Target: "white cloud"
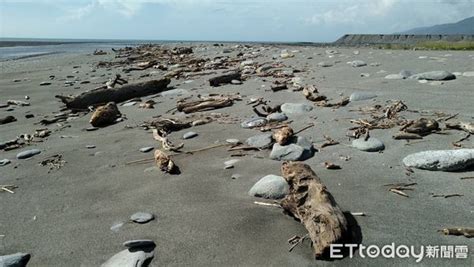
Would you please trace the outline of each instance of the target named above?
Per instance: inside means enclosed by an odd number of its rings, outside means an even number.
[[[327,10],[323,12],[319,12],[310,17],[306,21],[312,24],[322,25],[326,24],[363,24],[364,20],[370,17],[382,17],[388,13],[399,0],[360,0],[362,1],[353,0],[351,1],[347,1],[331,7]]]

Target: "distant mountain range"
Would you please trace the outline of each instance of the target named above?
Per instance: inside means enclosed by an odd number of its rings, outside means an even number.
[[[454,23],[443,24],[427,27],[415,28],[401,33],[403,34],[455,34],[470,35],[474,35],[474,16],[462,20],[458,22]]]

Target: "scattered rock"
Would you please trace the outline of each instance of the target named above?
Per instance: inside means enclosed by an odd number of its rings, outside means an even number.
[[[150,249],[146,251],[138,249],[127,249],[118,253],[113,256],[103,264],[102,263],[101,267],[141,267],[148,266],[148,264],[154,256],[154,250]]]
[[[5,166],[11,163],[12,162],[8,159],[3,159],[1,160],[0,161],[0,166]]]
[[[136,223],[146,223],[154,219],[154,215],[150,213],[144,212],[138,212],[131,215],[130,220],[131,220]]]
[[[352,147],[356,148],[362,151],[373,152],[380,151],[384,149],[385,147],[383,143],[383,142],[378,139],[371,137],[366,141],[362,138],[357,139],[353,140],[352,145]]]
[[[404,79],[406,79],[412,76],[413,75],[415,74],[411,71],[407,70],[401,70],[399,73],[400,76]]]
[[[303,114],[309,112],[313,109],[313,107],[307,104],[303,103],[284,103],[281,107],[282,112],[286,114]]]
[[[128,107],[136,105],[138,103],[136,101],[133,101],[129,102],[122,104],[123,107]]]
[[[376,97],[378,96],[372,93],[366,92],[355,92],[350,95],[350,99],[348,99],[352,102],[353,101],[359,101],[371,99]]]
[[[409,167],[434,171],[460,171],[474,166],[474,149],[460,149],[456,150],[441,150],[425,151],[412,154],[408,155],[403,159],[403,163]]]
[[[51,85],[51,82],[42,82],[41,81],[40,86],[44,86]]]
[[[133,240],[125,241],[122,245],[128,248],[139,248],[148,247],[152,247],[156,246],[155,242],[152,240],[146,239],[144,239],[140,240]]]
[[[428,72],[420,73],[410,76],[410,79],[425,80],[451,80],[456,78],[456,76],[449,72],[445,71],[432,71]]]
[[[463,71],[462,76],[467,77],[474,77],[474,71],[467,71],[469,72],[464,72]]]
[[[271,113],[265,118],[270,122],[279,122],[287,120],[289,118],[283,113]]]
[[[151,146],[147,147],[144,147],[139,149],[139,151],[143,153],[147,153],[153,150],[155,148]]]
[[[188,132],[183,135],[183,139],[190,139],[195,137],[199,135],[195,132],[189,131],[191,132]]]
[[[267,122],[267,120],[263,118],[253,118],[246,120],[241,123],[241,127],[244,128],[251,128],[264,126]]]
[[[398,74],[388,74],[390,75],[386,75],[385,78],[386,79],[393,80],[397,80],[404,79],[404,77],[402,75]]]
[[[307,138],[302,136],[298,136],[296,139],[296,144],[304,149],[304,153],[303,154],[302,159],[306,159],[312,157],[314,153],[314,149],[313,142]]]
[[[236,144],[240,143],[240,140],[231,138],[232,139],[226,139],[226,142],[230,144]]]
[[[233,80],[232,79],[231,84],[237,85],[241,85],[242,83],[242,81],[238,80]]]
[[[93,149],[97,147],[94,145],[86,145],[87,150],[88,149]]]
[[[6,124],[17,121],[17,119],[13,116],[5,116],[7,117],[0,118],[0,125]]]
[[[262,134],[250,137],[246,140],[246,143],[250,146],[256,147],[259,148],[267,148],[271,146],[273,142],[271,133],[266,133],[268,134]]]
[[[25,267],[30,259],[31,255],[26,253],[17,253],[13,254],[1,256],[0,257],[0,266],[3,267]]]
[[[267,175],[259,180],[257,183],[255,183],[248,193],[251,196],[259,197],[263,198],[272,199],[280,199],[286,196],[289,192],[289,185],[283,177],[275,175]]]
[[[284,160],[293,161],[302,160],[305,150],[304,148],[295,144],[291,144],[283,146],[279,145],[280,144],[275,143],[270,154],[270,159],[282,161]]]
[[[355,60],[349,63],[352,65],[350,66],[355,67],[359,67],[366,66],[367,64],[367,63],[361,60]]]
[[[23,151],[17,154],[16,157],[18,159],[26,159],[34,156],[41,153],[42,152],[38,149],[33,149],[29,150]]]
[[[326,62],[320,62],[316,65],[319,67],[332,67],[333,65],[333,64]]]
[[[234,164],[235,164],[241,160],[238,159],[234,159],[226,161],[224,163],[224,169],[230,169],[234,168]]]
[[[239,179],[243,176],[242,175],[238,174],[232,174],[231,179]]]

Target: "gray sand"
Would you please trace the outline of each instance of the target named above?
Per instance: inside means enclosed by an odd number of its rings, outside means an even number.
[[[138,105],[118,108],[128,117],[126,121],[91,132],[86,132],[90,115],[70,121],[67,128],[52,133],[45,142],[32,144],[27,148],[39,148],[43,152],[27,160],[17,160],[14,156],[25,148],[0,153],[0,159],[9,158],[13,163],[0,168],[0,184],[13,184],[18,186],[14,194],[0,191],[0,255],[22,252],[32,253],[29,266],[98,266],[123,248],[121,244],[128,239],[152,239],[157,245],[151,266],[223,266],[313,266],[317,265],[388,266],[415,265],[415,259],[364,259],[358,256],[335,261],[314,261],[308,241],[289,252],[287,240],[295,235],[304,235],[306,231],[302,225],[282,213],[280,209],[255,205],[253,201],[266,201],[248,196],[247,191],[262,177],[269,174],[280,175],[281,162],[268,159],[269,151],[251,152],[231,169],[224,170],[224,161],[231,159],[225,147],[174,158],[183,174],[171,176],[157,171],[143,172],[155,163],[124,165],[129,161],[153,156],[139,151],[143,146],[159,146],[150,133],[138,127],[127,129],[126,125],[135,126],[174,107],[178,96],[152,96],[157,103],[154,109],[139,109]],[[474,77],[461,77],[438,85],[422,84],[415,80],[386,80],[384,76],[406,69],[418,72],[437,70],[465,72],[474,70],[474,52],[395,51],[359,49],[360,55],[354,55],[351,49],[339,49],[340,53],[329,59],[323,48],[303,47],[273,47],[253,61],[265,62],[285,48],[301,50],[294,58],[282,60],[285,64],[305,71],[297,74],[306,83],[315,85],[321,93],[335,100],[359,90],[377,94],[377,98],[355,102],[338,109],[315,107],[309,114],[290,117],[293,129],[299,129],[313,121],[317,126],[301,133],[320,145],[324,142],[323,135],[328,135],[342,144],[324,148],[306,161],[324,182],[344,211],[367,213],[367,217],[356,217],[362,233],[362,244],[433,245],[469,245],[469,259],[425,259],[420,266],[468,266],[473,264],[474,239],[442,235],[436,230],[453,226],[474,227],[474,179],[460,180],[463,176],[474,176],[474,171],[453,173],[416,170],[409,178],[401,161],[406,155],[424,150],[453,149],[452,142],[465,136],[464,132],[450,131],[445,135],[433,134],[407,145],[405,141],[390,138],[398,128],[371,131],[371,135],[383,141],[386,147],[383,153],[368,153],[349,147],[351,140],[344,135],[352,125],[348,120],[368,117],[351,110],[375,104],[385,105],[387,100],[402,100],[410,110],[459,114],[456,119],[472,122],[474,114]],[[32,133],[43,126],[34,123],[60,109],[60,102],[53,97],[58,94],[77,94],[102,84],[120,70],[100,68],[91,73],[95,63],[113,56],[71,55],[51,55],[1,63],[0,103],[10,99],[23,100],[25,95],[30,96],[30,107],[16,107],[12,112],[0,107],[0,117],[14,115],[19,121],[0,126],[0,141],[10,140],[23,133]],[[252,78],[239,85],[226,85],[215,88],[208,87],[207,76],[194,78],[192,84],[173,79],[171,85],[195,94],[240,92],[245,98],[231,107],[215,110],[243,120],[255,114],[245,103],[251,96],[263,96],[274,104],[289,102],[308,102],[300,92],[264,90],[270,88],[272,78]],[[226,124],[212,123],[172,133],[170,138],[177,143],[184,142],[186,150],[198,149],[231,138],[246,139],[261,132],[240,127],[240,123]],[[146,225],[127,223],[116,232],[109,230],[114,223],[125,221],[137,211],[151,212],[157,217]],[[407,198],[388,192],[385,183],[418,182]],[[61,169],[48,172],[48,168],[37,164],[43,159],[59,152],[67,162]],[[67,74],[90,82],[77,88],[64,86]],[[218,55],[223,48],[201,45],[196,51],[212,57]],[[326,170],[322,164],[325,160],[341,165],[342,170]],[[369,65],[356,69],[345,62],[362,59]],[[435,198],[429,194],[463,194],[463,197]],[[123,76],[131,82],[150,69]],[[182,141],[182,135],[191,130],[198,133],[197,137]],[[50,86],[38,86],[50,76],[56,75]],[[321,61],[337,64],[324,68],[316,66]],[[465,148],[473,148],[473,139],[463,142]],[[410,119],[418,118],[421,114],[405,112]],[[230,179],[234,172],[243,175],[238,179]],[[25,119],[26,112],[34,114],[35,118]],[[340,160],[340,156],[351,156],[349,161]],[[360,73],[369,73],[371,77],[361,77]],[[85,145],[96,145],[95,149],[87,149]],[[55,123],[49,129],[60,129]],[[369,66],[378,61],[380,67]],[[151,75],[160,78],[162,72]]]

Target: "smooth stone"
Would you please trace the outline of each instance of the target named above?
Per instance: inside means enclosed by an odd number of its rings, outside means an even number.
[[[279,122],[287,120],[289,118],[283,113],[271,113],[265,118],[270,122]]]
[[[97,147],[94,145],[86,145],[87,150],[88,149],[93,149]]]
[[[126,249],[116,254],[109,259],[103,264],[100,266],[105,267],[141,267],[146,266],[145,264],[149,262],[154,256],[154,251],[146,252],[142,250],[132,250]]]
[[[128,107],[136,105],[138,103],[136,101],[133,101],[129,102],[122,104],[123,107]]]
[[[184,95],[189,94],[189,91],[185,89],[173,89],[171,90],[165,91],[160,94],[162,96],[167,96]]]
[[[191,132],[188,132],[183,135],[183,139],[190,139],[195,137],[199,135],[195,132],[189,131]]]
[[[145,239],[133,240],[125,241],[122,245],[128,248],[139,248],[156,246],[155,242],[153,240]]]
[[[366,66],[367,64],[367,63],[361,60],[355,60],[350,63],[352,67],[359,67]]]
[[[154,148],[154,147],[149,146],[151,147],[144,147],[139,149],[140,152],[145,153],[152,151]]]
[[[270,159],[282,161],[284,160],[295,161],[300,160],[304,157],[305,149],[295,144],[291,144],[283,146],[282,146],[277,143],[275,143],[270,154]]]
[[[467,169],[474,166],[474,149],[459,149],[457,150],[439,150],[425,151],[412,154],[406,156],[403,160],[403,162],[406,166],[421,169],[435,171],[458,171],[462,170]]]
[[[410,79],[425,80],[451,80],[456,78],[456,76],[449,72],[445,71],[432,71],[428,72],[420,73],[410,76]]]
[[[26,253],[17,253],[13,254],[0,256],[0,267],[22,267],[27,266],[27,264],[31,257],[31,255]]]
[[[232,79],[231,84],[238,85],[242,84],[242,81],[238,80],[233,80]]]
[[[241,174],[232,174],[231,179],[239,179],[243,176]]]
[[[230,139],[226,139],[226,142],[230,144],[237,144],[241,142],[239,141],[241,140],[232,138]]]
[[[386,75],[385,78],[386,79],[393,80],[397,80],[404,79],[404,77],[402,75],[398,74],[388,74],[390,75]]]
[[[49,82],[41,82],[40,85],[41,86],[51,85],[51,83]]]
[[[366,141],[362,138],[357,139],[353,140],[352,145],[352,147],[356,148],[362,151],[370,152],[374,152],[383,150],[385,147],[383,143],[383,142],[376,138],[371,137]]]
[[[139,212],[132,214],[130,218],[133,222],[140,223],[146,223],[154,219],[154,215],[150,213],[144,212]]]
[[[378,96],[372,93],[366,92],[355,92],[350,95],[350,101],[359,101],[371,99],[376,97]]]
[[[267,175],[259,180],[259,181],[252,186],[248,193],[251,196],[269,199],[280,199],[286,196],[289,192],[289,185],[283,177],[275,175]]]
[[[415,74],[411,71],[407,70],[401,70],[399,73],[400,77],[401,75],[403,79],[406,79]]]
[[[462,76],[467,77],[474,77],[474,71],[470,71],[468,72],[464,72],[463,71]]]
[[[1,160],[0,161],[0,166],[4,166],[9,164],[12,162],[8,159],[3,159]]]
[[[34,156],[41,153],[42,152],[38,149],[33,149],[29,150],[23,151],[17,154],[16,157],[18,159],[26,159]]]
[[[266,148],[270,146],[273,142],[272,135],[271,133],[266,133],[268,134],[262,134],[250,137],[246,140],[246,143],[250,146],[260,148]]]
[[[313,107],[307,104],[303,103],[283,103],[285,104],[281,105],[281,111],[286,114],[303,114],[309,112],[313,109]]]
[[[267,120],[263,118],[250,118],[252,119],[248,119],[242,122],[241,125],[242,128],[251,128],[264,126],[267,122]]]
[[[241,160],[239,159],[234,159],[226,161],[224,163],[224,169],[230,169],[234,168],[234,164],[235,164]]]
[[[333,64],[326,62],[320,62],[316,65],[319,67],[332,67],[333,65]]]

